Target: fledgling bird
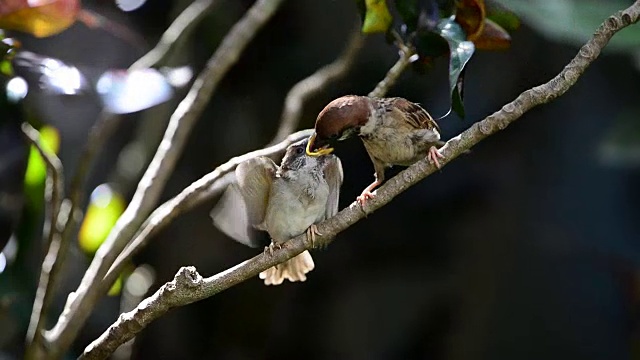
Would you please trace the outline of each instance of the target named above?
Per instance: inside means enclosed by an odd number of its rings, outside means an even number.
[[[394,165],[409,166],[427,156],[435,166],[440,167],[438,158],[444,158],[436,147],[444,144],[440,139],[439,127],[430,114],[419,105],[402,98],[377,98],[362,96],[348,95],[333,100],[319,113],[315,125],[315,133],[310,137],[306,153],[311,156],[319,156],[331,153],[336,142],[355,136],[360,137],[373,163],[375,172],[375,181],[367,187],[357,199],[362,204],[373,195],[371,191],[381,184],[385,178],[385,169]]]
[[[289,146],[279,168],[271,159],[264,157],[255,158],[241,164],[236,168],[237,186],[230,186],[220,203],[212,212],[212,217],[216,226],[228,235],[240,242],[253,247],[259,245],[250,227],[269,232],[272,243],[265,250],[272,251],[290,239],[306,232],[313,243],[317,232],[315,224],[333,216],[338,212],[339,191],[343,180],[343,173],[340,159],[333,155],[307,156],[305,152],[308,138]],[[299,255],[260,274],[266,285],[279,285],[286,279],[293,282],[306,280],[306,274],[314,268],[314,263],[309,252],[305,251]]]

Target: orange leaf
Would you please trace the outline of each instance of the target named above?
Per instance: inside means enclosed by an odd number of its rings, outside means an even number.
[[[37,37],[46,37],[54,35],[66,29],[73,24],[80,9],[80,0],[3,0],[0,4],[0,28],[19,31],[29,33]]]
[[[482,50],[504,50],[510,47],[511,42],[511,38],[508,32],[501,27],[501,26],[489,19],[485,19],[482,33],[477,37],[473,41],[477,49]]]
[[[467,39],[472,41],[478,37],[482,32],[484,26],[485,10],[484,0],[461,0],[456,3],[455,21],[459,23],[467,35]]]

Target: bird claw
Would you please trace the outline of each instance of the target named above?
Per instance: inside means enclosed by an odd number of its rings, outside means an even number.
[[[428,157],[431,162],[440,170],[441,166],[438,160],[438,158],[444,159],[446,157],[445,156],[441,154],[437,148],[435,146],[431,146],[428,152]]]
[[[365,202],[369,199],[373,198],[376,195],[368,190],[364,190],[361,195],[359,195],[356,199],[358,203],[362,206],[364,206]]]
[[[272,243],[268,246],[266,246],[264,250],[264,254],[270,253],[268,254],[273,257],[273,253],[274,249],[279,250],[282,248],[282,244],[277,244],[273,242],[270,242]]]
[[[312,244],[312,248],[315,248],[315,241],[316,235],[322,236],[322,235],[318,230],[316,225],[314,224],[312,224],[307,230],[307,239],[310,240],[311,244]]]

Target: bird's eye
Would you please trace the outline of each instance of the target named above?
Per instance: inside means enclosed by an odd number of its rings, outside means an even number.
[[[295,153],[299,155],[301,154],[305,151],[304,150],[302,147],[297,147],[295,151],[297,152]]]

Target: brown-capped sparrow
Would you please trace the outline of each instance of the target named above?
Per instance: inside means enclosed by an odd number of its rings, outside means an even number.
[[[340,160],[335,155],[306,156],[308,138],[289,146],[279,168],[271,159],[264,157],[255,158],[241,164],[236,168],[237,186],[230,186],[217,207],[211,213],[215,225],[224,232],[238,241],[253,247],[259,245],[250,227],[269,232],[272,241],[270,246],[264,249],[270,251],[292,238],[306,232],[313,244],[317,230],[315,224],[335,215],[338,211],[339,192],[343,179],[343,173]],[[279,285],[286,279],[293,282],[306,280],[306,274],[314,268],[314,263],[309,252],[305,251],[299,255],[260,274],[266,285]]]
[[[385,169],[394,165],[409,166],[427,156],[436,167],[440,167],[438,159],[443,157],[436,147],[444,144],[440,139],[439,127],[430,114],[419,105],[402,98],[377,98],[350,95],[338,98],[329,103],[318,115],[315,125],[315,131],[308,143],[307,154],[311,156],[319,156],[331,153],[336,142],[355,136],[360,136],[373,163],[375,172],[375,181],[367,187],[357,199],[362,204],[374,195],[370,192],[381,184],[385,178]]]

